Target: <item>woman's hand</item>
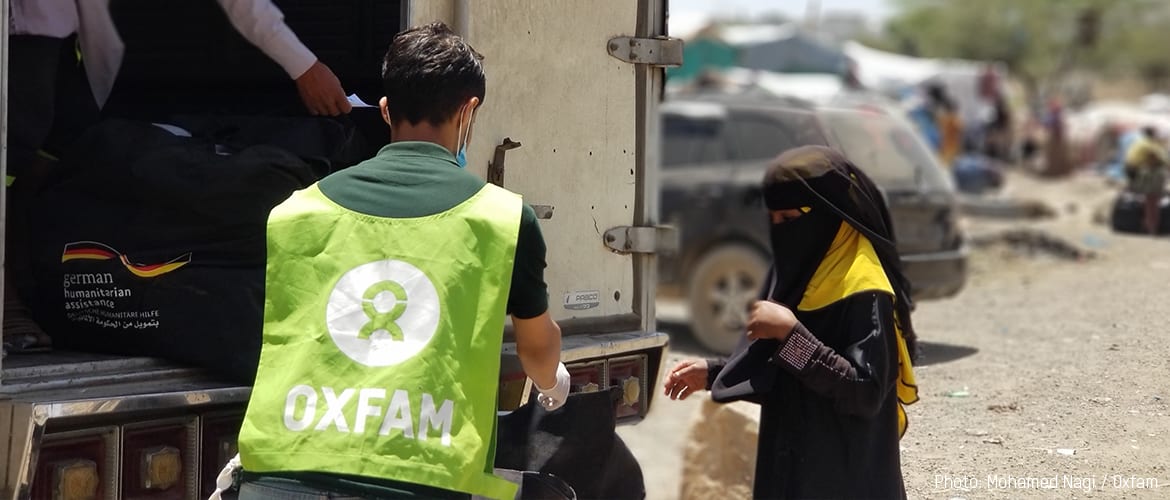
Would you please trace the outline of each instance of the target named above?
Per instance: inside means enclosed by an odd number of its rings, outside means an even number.
[[[705,390],[708,376],[708,364],[706,360],[687,360],[679,363],[667,374],[665,385],[665,394],[674,400],[683,400],[696,391]]]
[[[747,335],[749,339],[768,339],[785,340],[795,327],[798,321],[791,310],[780,304],[768,301],[757,301],[751,307],[747,329]]]

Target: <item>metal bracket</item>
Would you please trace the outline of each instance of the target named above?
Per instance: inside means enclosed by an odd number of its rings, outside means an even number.
[[[532,207],[538,219],[545,220],[552,218],[555,207],[552,205],[544,205],[534,204],[530,206]]]
[[[503,187],[505,169],[505,152],[521,147],[521,143],[513,141],[509,138],[505,138],[501,143],[495,147],[492,161],[488,164],[487,181],[500,187]]]
[[[683,62],[683,51],[684,43],[682,39],[669,37],[639,38],[623,36],[610,39],[608,43],[608,54],[622,61],[634,64],[647,64],[658,67],[674,67],[681,66]]]
[[[677,251],[679,247],[679,234],[676,228],[667,226],[642,227],[634,226],[619,226],[607,230],[603,238],[606,246],[616,253],[623,254],[637,253],[644,254],[669,253]]]
[[[513,141],[509,138],[504,138],[502,142],[495,147],[492,161],[488,163],[487,182],[498,186],[503,187],[505,169],[505,152],[521,147],[521,143]],[[538,219],[551,219],[554,211],[554,206],[550,205],[532,205]]]

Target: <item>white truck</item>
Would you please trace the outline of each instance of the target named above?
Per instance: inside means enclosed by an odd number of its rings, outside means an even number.
[[[665,0],[527,1],[277,0],[294,30],[308,22],[296,12],[326,12],[338,9],[375,19],[366,23],[393,33],[404,27],[441,19],[451,25],[484,55],[488,78],[487,102],[478,116],[474,141],[468,154],[472,171],[521,194],[537,209],[547,243],[550,308],[564,331],[563,358],[572,373],[575,392],[621,387],[617,413],[621,421],[636,422],[648,412],[667,345],[667,336],[655,330],[656,253],[671,245],[671,231],[658,226],[657,156],[659,151],[656,113],[663,82],[662,67],[681,63],[681,41],[665,38]],[[53,351],[34,354],[11,354],[0,362],[0,499],[206,498],[222,465],[236,452],[235,440],[250,388],[221,383],[199,370],[154,359]],[[499,404],[505,409],[519,406],[530,392],[530,382],[523,376],[506,332]],[[0,82],[5,90],[0,97],[1,141],[15,124],[8,121],[8,22],[0,22]],[[193,30],[213,37],[224,29],[194,26],[198,20],[170,25],[169,31]],[[370,53],[380,55],[385,49],[385,36]],[[165,9],[176,9],[191,2],[165,2]],[[138,2],[158,12],[164,3]],[[2,2],[0,13],[7,20],[9,3]],[[130,0],[117,0],[111,4],[125,9]]]

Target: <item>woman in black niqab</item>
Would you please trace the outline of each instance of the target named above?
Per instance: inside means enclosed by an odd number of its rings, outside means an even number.
[[[769,286],[767,298],[794,307],[795,294],[802,293],[820,260],[828,249],[839,222],[844,221],[867,238],[876,252],[896,294],[899,322],[912,357],[916,359],[916,338],[910,319],[913,304],[910,294],[910,283],[903,273],[900,258],[897,252],[892,221],[882,194],[869,177],[837,151],[823,146],[807,146],[787,151],[775,160],[764,180],[765,205],[772,210],[803,206],[828,208],[801,222],[802,217],[788,223],[771,225],[771,238],[775,275],[781,276],[774,289]]]
[[[909,283],[901,271],[892,224],[881,194],[869,178],[841,154],[829,148],[813,146],[789,150],[772,162],[762,185],[771,223],[770,232],[774,261],[759,302],[754,304],[747,332],[729,360],[684,361],[667,375],[666,394],[682,399],[697,390],[710,389],[715,402],[746,400],[762,405],[754,491],[757,498],[904,498],[898,442],[908,423],[902,406],[918,400],[910,359],[916,344],[910,317]]]

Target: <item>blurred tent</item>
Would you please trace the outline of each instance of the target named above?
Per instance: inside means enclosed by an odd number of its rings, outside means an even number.
[[[1091,103],[1083,108],[1069,113],[1066,119],[1068,139],[1074,158],[1078,165],[1104,165],[1113,176],[1120,176],[1121,166],[1113,157],[1117,152],[1115,150],[1124,135],[1144,127],[1153,127],[1161,137],[1170,137],[1170,114],[1161,111],[1155,106],[1163,103],[1144,101],[1140,104],[1122,101],[1099,101]]]
[[[667,77],[677,83],[684,83],[709,71],[722,71],[735,66],[774,73],[809,73],[843,75],[850,67],[849,60],[841,50],[804,31],[797,24],[722,24],[695,17],[684,17],[679,20],[671,19],[671,35],[685,39],[683,67],[668,69]]]
[[[736,66],[739,54],[737,49],[720,40],[709,38],[700,38],[693,41],[688,40],[684,47],[684,65],[666,69],[666,77],[672,81],[690,80],[699,76],[706,71],[718,71]]]
[[[845,42],[843,52],[852,58],[857,66],[858,77],[863,85],[889,93],[895,93],[906,87],[918,85],[943,73],[944,65],[941,60],[918,58],[878,50],[863,45],[855,41]]]
[[[737,47],[745,47],[772,42],[789,38],[796,35],[799,31],[798,27],[791,23],[784,24],[727,24],[719,25],[717,29],[711,33],[727,43]]]
[[[889,114],[901,114],[903,110],[898,103],[876,92],[866,89],[849,88],[838,75],[818,73],[792,74],[754,70],[743,68],[729,68],[720,71],[710,70],[697,79],[682,83],[668,81],[667,92],[671,95],[692,95],[710,93],[737,95],[746,98],[759,98],[769,102],[778,99],[799,101],[807,104],[833,107],[866,108]]]
[[[1143,110],[1153,113],[1170,113],[1170,95],[1159,93],[1144,95],[1140,100],[1140,105]]]
[[[798,29],[795,25],[790,24],[778,27],[769,38],[755,38],[751,42],[739,44],[740,50],[739,66],[747,68],[779,73],[818,73],[844,75],[850,66],[849,59],[841,49],[825,43],[815,36]],[[734,27],[727,30],[725,37],[735,37]]]
[[[873,49],[855,41],[844,44],[843,52],[856,64],[856,75],[862,85],[894,98],[903,99],[929,81],[943,84],[949,95],[957,102],[962,120],[968,123],[980,123],[987,111],[987,103],[982,97],[982,86],[986,84],[987,69],[992,69],[997,77],[994,83],[996,90],[1006,96],[1010,93],[1006,84],[1008,76],[1006,66],[1002,64],[969,60],[917,58]]]
[[[842,91],[844,87],[842,80],[838,75],[818,73],[794,74],[755,70],[744,68],[733,68],[724,73],[725,77],[743,87],[755,87],[762,91],[775,96],[787,96],[796,97],[817,103],[826,103]]]
[[[737,67],[706,69],[696,78],[688,80],[669,80],[667,84],[667,92],[671,94],[714,93],[732,94],[744,96],[758,96],[766,98],[785,97],[797,98],[812,103],[826,103],[842,92],[844,86],[840,76],[829,74],[791,74],[770,72]]]

